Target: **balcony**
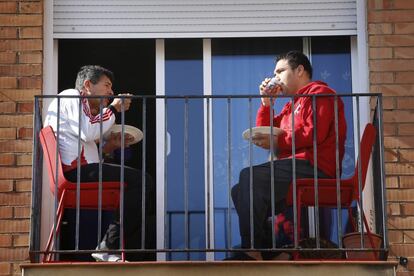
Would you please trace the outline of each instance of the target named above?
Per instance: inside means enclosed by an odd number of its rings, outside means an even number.
[[[32,207],[30,250],[31,263],[23,266],[23,275],[63,275],[67,272],[112,275],[119,273],[206,275],[206,271],[219,275],[242,273],[268,275],[278,273],[312,274],[365,275],[392,275],[395,263],[387,262],[388,243],[386,226],[382,113],[382,96],[378,94],[342,94],[333,97],[335,118],[333,126],[338,134],[338,97],[343,101],[347,127],[344,158],[340,167],[338,138],[336,133],[335,160],[336,178],[326,181],[318,177],[318,170],[314,161],[314,175],[306,187],[296,175],[296,157],[292,158],[292,181],[287,197],[287,208],[283,209],[282,217],[277,212],[275,196],[271,193],[271,208],[266,226],[271,235],[270,247],[255,247],[254,228],[250,226],[250,247],[247,251],[260,252],[273,257],[266,261],[221,261],[237,253],[246,251],[240,248],[240,237],[237,213],[231,198],[231,189],[238,181],[239,172],[244,167],[251,171],[255,165],[266,162],[272,167],[278,158],[277,146],[270,142],[270,150],[263,150],[252,143],[256,110],[260,101],[258,96],[131,96],[135,110],[123,111],[117,115],[122,137],[126,136],[128,125],[132,124],[142,130],[142,140],[129,148],[122,142],[120,150],[110,156],[103,155],[103,143],[98,143],[99,162],[111,160],[120,166],[120,177],[113,201],[115,205],[124,206],[125,175],[124,171],[127,165],[140,170],[142,190],[146,191],[146,174],[150,173],[155,184],[154,194],[143,193],[141,213],[138,219],[141,226],[139,238],[141,247],[125,248],[123,208],[115,208],[120,218],[119,249],[95,250],[114,214],[105,204],[107,200],[102,179],[102,167],[98,167],[100,178],[92,194],[82,188],[78,176],[63,203],[59,185],[60,159],[45,157],[41,143],[42,115],[53,98],[57,98],[59,103],[66,98],[55,96],[36,96],[35,101]],[[90,256],[94,252],[120,254],[125,262],[111,263],[95,263]],[[374,146],[366,151],[362,137],[367,123],[373,123],[375,135]],[[301,97],[308,97],[314,109],[319,98],[324,96],[284,96],[277,100],[288,104]],[[320,124],[316,123],[313,139],[314,160],[318,160],[317,128]],[[148,202],[155,202],[155,217],[148,213]],[[350,231],[357,240],[351,246],[346,242]],[[53,172],[46,172],[47,161],[52,159]],[[288,233],[281,233],[280,220],[288,227]],[[81,153],[81,140],[77,137],[78,142],[73,151]],[[292,152],[298,152],[295,139],[292,135]],[[369,165],[364,168],[364,151],[368,154]],[[101,122],[99,141],[105,140]],[[59,152],[59,143],[52,147],[53,152]],[[61,128],[53,130],[59,140]],[[253,217],[253,207],[250,207],[250,222]],[[274,183],[275,175],[271,173],[270,183]],[[373,237],[379,237],[374,249]],[[87,205],[86,201],[96,202],[94,206]],[[253,190],[254,182],[252,177],[249,183]],[[355,182],[347,182],[353,175]],[[280,112],[276,105],[274,113]],[[254,198],[250,197],[249,207]]]

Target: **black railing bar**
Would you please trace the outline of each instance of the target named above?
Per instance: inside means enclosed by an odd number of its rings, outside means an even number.
[[[141,170],[142,176],[141,182],[142,186],[141,191],[141,248],[143,249],[145,248],[146,226],[146,115],[147,99],[143,97],[142,102],[143,107],[142,114],[142,126],[143,130],[142,149],[142,166]]]
[[[340,179],[339,154],[339,135],[338,112],[338,101],[339,99],[337,95],[335,95],[334,100],[334,114],[335,136],[335,154],[336,176],[336,182],[337,204],[337,222],[338,236],[337,234],[338,240],[338,247],[342,249],[342,213],[341,196],[340,183]]]
[[[245,94],[244,95],[236,94],[230,96],[228,95],[173,95],[169,96],[161,95],[110,95],[106,96],[86,95],[81,96],[71,95],[35,95],[34,98],[87,98],[98,98],[102,97],[108,99],[120,98],[133,99],[147,98],[151,99],[185,99],[183,98],[195,99],[195,98],[199,99],[228,98],[228,97],[235,98],[271,98],[271,95]],[[320,94],[310,95],[296,94],[294,95],[278,95],[278,98],[290,98],[313,97],[334,97],[334,94]],[[343,97],[353,97],[357,96],[366,97],[373,97],[378,96],[383,94],[380,93],[346,93],[342,94],[339,94]]]
[[[224,248],[222,249],[183,249],[177,248],[175,249],[126,249],[122,250],[118,249],[106,250],[99,250],[99,252],[104,253],[160,253],[165,252],[169,253],[182,252],[251,252],[253,251],[266,252],[329,252],[387,252],[387,250],[380,248],[317,248],[273,248],[275,249],[270,248],[238,249],[237,248],[229,249]],[[36,254],[89,254],[97,252],[97,250],[55,250],[47,252],[41,251],[32,251],[29,253]]]
[[[232,164],[232,160],[231,156],[232,152],[231,136],[232,138],[231,125],[231,100],[230,96],[227,100],[227,146],[228,150],[227,161],[227,168],[228,182],[227,184],[228,188],[227,205],[228,206],[227,211],[227,216],[226,220],[227,224],[227,228],[225,233],[227,234],[227,248],[231,248],[232,235],[231,230],[231,197],[232,175],[232,169],[231,171]]]
[[[253,194],[253,157],[252,136],[252,123],[253,125],[252,118],[252,98],[250,97],[248,98],[249,104],[248,108],[249,124],[249,177],[249,212],[250,240],[250,247],[254,249],[254,228],[253,215],[254,217],[253,210],[253,205],[254,201]]]
[[[168,223],[167,218],[168,220],[167,212],[168,208],[167,203],[168,205],[168,190],[167,183],[168,179],[167,175],[168,161],[167,159],[168,155],[168,131],[167,133],[168,118],[167,114],[168,110],[167,108],[168,106],[167,99],[165,99],[164,104],[164,248],[168,248],[169,238]]]
[[[125,100],[123,97],[121,100],[121,152],[120,185],[120,219],[120,243],[119,248],[125,249],[124,248],[124,215],[125,185],[124,186],[125,180],[124,169],[125,163],[124,165],[125,159],[124,161],[125,155],[125,104]],[[124,259],[124,256],[122,256],[122,259]]]
[[[57,99],[57,112],[56,141],[55,164],[55,183],[54,204],[54,210],[55,218],[54,216],[53,243],[53,248],[55,249],[59,248],[57,246],[58,237],[57,239],[57,218],[58,214],[56,213],[58,208],[58,195],[59,193],[58,186],[59,165],[59,146],[60,124],[60,99]]]
[[[81,123],[82,125],[83,99],[79,97],[78,102],[79,102],[78,109],[78,128],[77,147],[78,151],[77,156],[77,171],[76,192],[76,209],[75,230],[75,249],[79,249],[80,221],[80,200],[81,166],[81,155],[82,147],[81,142],[82,128]]]
[[[300,238],[298,235],[298,220],[297,211],[298,213],[297,206],[297,190],[296,175],[296,171],[295,142],[295,130],[294,125],[295,127],[294,110],[294,98],[291,98],[291,115],[292,143],[292,171],[293,199],[293,213],[294,235],[294,247],[298,249],[299,243],[298,239]]]
[[[270,132],[270,178],[271,184],[270,182],[271,194],[271,218],[272,248],[276,248],[275,227],[275,215],[276,217],[275,210],[275,189],[274,160],[274,151],[275,149],[273,132],[274,132],[273,128],[274,124],[274,109],[272,104],[274,100],[274,98],[270,98],[269,104],[270,106],[269,118]]]
[[[312,101],[313,119],[312,117],[314,129],[313,130],[313,143],[314,175],[314,199],[315,203],[314,210],[315,234],[316,240],[316,247],[320,249],[319,216],[319,207],[318,174],[318,166],[317,133],[318,130],[317,125],[317,112],[316,99],[317,98],[312,95]]]
[[[361,248],[364,248],[364,227],[363,218],[364,214],[362,202],[363,198],[362,189],[362,182],[361,175],[362,171],[361,164],[362,157],[361,159],[360,139],[361,141],[360,132],[360,115],[359,96],[356,96],[356,100],[357,122],[357,149],[358,157],[357,161],[358,167],[357,166],[358,179],[359,207],[360,214],[359,218],[359,222],[361,226],[360,240]]]
[[[206,186],[207,184],[207,190],[206,188],[207,194],[207,208],[206,213],[207,211],[206,222],[207,229],[206,233],[207,237],[206,240],[208,249],[211,249],[211,228],[210,230],[211,224],[210,226],[211,220],[215,218],[213,217],[212,219],[211,215],[210,208],[211,210],[210,201],[212,193],[214,196],[214,186],[211,185],[210,170],[210,162],[211,158],[210,153],[210,143],[211,145],[210,136],[211,131],[210,120],[210,98],[205,99],[207,100],[206,106],[207,104],[207,127],[206,125],[207,131],[207,181]]]
[[[189,210],[189,212],[188,212],[190,215],[203,214],[206,212],[203,210]],[[168,216],[180,214],[184,214],[184,211],[176,210],[172,211],[167,211]],[[227,207],[215,207],[215,211],[226,211],[227,213]],[[235,211],[235,208],[231,207],[231,210],[234,211]]]
[[[103,98],[100,98],[100,111],[99,109],[100,117],[100,128],[99,149],[99,173],[98,178],[99,176],[98,183],[98,227],[97,240],[98,248],[100,248],[100,244],[102,236],[102,193],[103,189],[102,178],[102,164],[104,159],[103,158],[103,143],[104,145],[103,136]]]
[[[188,169],[189,164],[188,161],[188,141],[189,143],[188,134],[188,98],[185,98],[184,103],[184,143],[183,147],[184,151],[183,153],[184,157],[184,173],[183,171],[184,177],[184,211],[185,211],[184,218],[184,235],[185,249],[189,248],[189,239],[188,226],[189,222],[188,217],[188,208],[189,210],[188,201],[189,176]],[[187,253],[187,260],[189,260],[189,256]]]
[[[378,125],[379,131],[378,129],[379,152],[380,159],[381,187],[381,197],[382,217],[383,239],[383,248],[389,248],[386,223],[387,221],[387,215],[385,203],[386,201],[386,192],[385,179],[384,156],[384,149],[383,120],[383,100],[381,95],[377,97],[378,105],[378,114],[377,112],[378,120]]]

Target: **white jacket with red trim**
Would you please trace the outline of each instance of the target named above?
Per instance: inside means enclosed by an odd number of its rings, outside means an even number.
[[[80,127],[81,149],[81,165],[99,162],[99,158],[98,149],[95,141],[100,139],[100,123],[101,119],[99,114],[95,116],[91,114],[87,99],[82,99],[81,121],[79,124],[79,98],[60,98],[59,135],[59,151],[61,155],[64,171],[68,171],[77,167],[79,126]],[[44,126],[52,126],[56,135],[57,127],[57,109],[58,100],[56,97],[49,106],[44,122]],[[115,116],[111,109],[104,107],[102,115],[102,133],[105,133],[115,123]],[[58,94],[61,96],[77,96],[81,95],[79,91],[75,89],[67,89]]]

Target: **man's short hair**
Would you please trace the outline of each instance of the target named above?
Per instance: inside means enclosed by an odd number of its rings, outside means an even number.
[[[81,67],[77,75],[75,86],[76,89],[80,91],[83,89],[83,85],[85,80],[89,80],[94,84],[98,83],[102,76],[107,76],[110,80],[112,83],[114,79],[114,77],[113,73],[109,70],[101,66],[97,65],[87,65],[82,67]]]
[[[282,60],[287,60],[289,65],[292,69],[296,69],[299,65],[301,65],[305,68],[303,69],[308,73],[310,80],[312,77],[313,70],[309,60],[306,55],[299,51],[289,51],[289,52],[282,54],[277,57],[276,61]]]

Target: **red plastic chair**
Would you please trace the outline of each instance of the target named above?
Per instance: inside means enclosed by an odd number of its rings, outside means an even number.
[[[57,222],[56,231],[56,236],[59,233],[62,220],[63,214],[65,208],[76,208],[76,194],[77,184],[69,181],[64,177],[60,155],[56,153],[56,138],[53,130],[51,126],[47,126],[40,131],[40,140],[43,150],[43,155],[47,166],[49,178],[50,188],[53,195],[55,193],[56,170],[58,175],[58,182],[57,184],[58,192],[57,196],[58,200],[58,207],[56,211]],[[80,186],[80,208],[85,209],[98,209],[99,189],[99,182],[83,182]],[[120,188],[120,182],[102,182],[102,210],[115,210],[119,208]],[[48,262],[52,260],[50,251],[53,246],[54,226],[52,226],[46,247],[43,262]],[[58,168],[56,169],[56,158],[58,158]],[[121,259],[125,260],[124,252]]]
[[[361,191],[364,189],[367,171],[370,158],[376,135],[376,128],[370,123],[366,125],[360,144],[360,155],[356,165],[354,174],[351,178],[340,180],[340,188],[341,208],[348,208],[349,215],[351,219],[354,230],[357,229],[352,217],[352,210],[351,205],[354,200],[359,204],[360,195],[358,186],[359,166],[359,162],[361,162]],[[300,239],[301,206],[315,206],[315,196],[314,181],[313,177],[308,179],[297,179],[296,183],[297,213],[297,235]],[[318,179],[318,187],[319,207],[326,207],[337,208],[337,198],[336,179]],[[371,246],[374,247],[374,244],[371,231],[370,230],[365,215],[362,214],[364,226],[365,226]],[[287,206],[293,206],[293,182],[290,186],[287,197]],[[299,257],[296,253],[294,257]],[[377,257],[377,253],[374,253]]]

